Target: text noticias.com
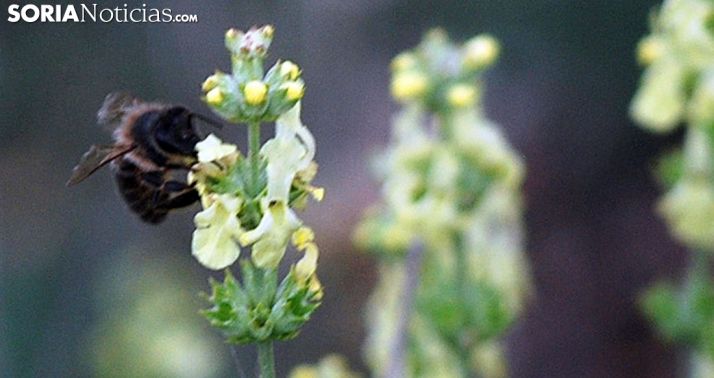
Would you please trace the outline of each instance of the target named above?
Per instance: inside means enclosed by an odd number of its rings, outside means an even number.
[[[173,14],[172,10],[167,8],[160,9],[147,7],[145,3],[140,7],[130,8],[126,5],[114,7],[100,7],[96,4],[67,5],[43,4],[39,5],[31,4],[20,5],[11,3],[8,7],[8,21],[13,23],[20,22],[58,22],[62,23],[71,22],[112,22],[151,23],[193,23],[198,22],[197,14]]]

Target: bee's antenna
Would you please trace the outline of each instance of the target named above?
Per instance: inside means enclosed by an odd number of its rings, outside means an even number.
[[[210,125],[220,129],[224,126],[223,125],[217,121],[211,118],[202,115],[197,113],[191,113],[191,117],[194,117]]]

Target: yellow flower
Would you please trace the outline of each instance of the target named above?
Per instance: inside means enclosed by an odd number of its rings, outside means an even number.
[[[681,181],[664,196],[658,205],[658,209],[668,222],[675,236],[684,242],[697,248],[710,249],[714,244],[714,190],[707,181],[696,179],[687,179]]]
[[[309,291],[314,295],[314,299],[320,301],[323,297],[323,287],[321,283],[316,275],[313,275],[309,281],[308,284]]]
[[[225,34],[225,41],[226,45],[230,47],[230,46],[234,45],[243,34],[242,32],[237,29],[234,28],[228,29]]]
[[[401,53],[395,57],[392,61],[390,67],[395,72],[404,71],[415,67],[417,63],[416,57],[411,53]]]
[[[321,187],[318,187],[310,186],[308,187],[307,188],[308,192],[312,195],[313,199],[319,202],[323,200],[325,195],[325,189]]]
[[[317,266],[317,262],[319,254],[319,250],[316,244],[309,242],[304,247],[304,255],[296,264],[295,269],[295,273],[299,282],[305,282],[312,277],[316,270]]]
[[[450,105],[457,108],[461,108],[469,106],[474,104],[476,100],[477,96],[477,92],[476,87],[472,85],[462,84],[457,84],[448,89],[447,96],[447,100]]]
[[[291,101],[296,101],[301,99],[304,95],[305,88],[303,83],[299,81],[290,81],[281,85],[281,89],[286,89],[286,98]]]
[[[302,365],[297,367],[290,373],[289,378],[320,378],[316,368],[306,365]]]
[[[472,364],[481,374],[481,376],[495,378],[503,378],[508,377],[506,363],[501,346],[496,342],[490,341],[476,346],[472,352]]]
[[[206,95],[205,99],[208,104],[212,106],[218,106],[224,101],[225,97],[224,93],[220,87],[215,87],[208,91]]]
[[[318,364],[312,365],[299,365],[290,373],[289,378],[355,378],[360,376],[350,370],[345,358],[339,355],[332,354],[323,358]]]
[[[402,224],[398,223],[395,223],[388,226],[384,231],[384,236],[383,234],[385,248],[390,251],[400,251],[404,250],[409,247],[412,237],[412,233],[409,228]]]
[[[714,70],[702,71],[698,84],[691,97],[688,105],[689,119],[694,126],[703,126],[708,127],[714,120]]]
[[[401,101],[413,99],[422,95],[426,92],[428,85],[428,78],[423,74],[416,71],[399,72],[395,75],[391,83],[391,93],[394,98]]]
[[[663,55],[665,48],[664,44],[661,39],[653,36],[650,36],[640,41],[637,48],[637,56],[640,63],[644,65],[648,65],[652,63],[656,60]]]
[[[202,84],[202,88],[203,92],[207,92],[217,87],[220,82],[219,75],[220,74],[216,73],[208,77]]]
[[[686,94],[684,83],[687,69],[680,63],[671,59],[660,59],[649,67],[643,76],[641,85],[631,103],[630,111],[633,118],[636,122],[656,132],[667,132],[676,127],[681,120],[685,112]]]
[[[474,37],[466,43],[464,49],[464,66],[469,69],[479,69],[491,65],[497,58],[500,52],[500,48],[496,38],[485,34]]]
[[[210,205],[195,216],[194,221],[196,228],[193,234],[192,247],[192,253],[200,263],[210,269],[219,270],[231,265],[239,256],[240,249],[236,241],[241,232],[240,224],[237,215],[243,205],[241,199],[227,194],[221,195],[213,194],[208,201]]]
[[[303,251],[304,255],[295,266],[294,272],[299,282],[304,283],[308,281],[314,274],[316,270],[319,253],[318,247],[314,242],[314,232],[308,227],[302,226],[295,231],[292,236],[292,242],[298,250]]]
[[[297,172],[297,176],[304,182],[310,182],[313,180],[317,173],[318,168],[318,164],[313,161],[311,161],[307,166],[307,167]]]
[[[261,30],[262,34],[267,38],[272,38],[274,34],[274,27],[271,25],[266,25],[261,28]]]
[[[290,80],[296,80],[300,74],[300,70],[298,66],[294,63],[290,61],[286,61],[281,63],[280,70],[280,75],[286,77]]]
[[[246,83],[244,87],[243,91],[245,98],[246,103],[253,106],[261,104],[265,102],[267,98],[268,88],[266,84],[261,81],[257,80],[253,80]]]
[[[310,227],[302,226],[292,234],[292,243],[300,250],[304,249],[307,244],[314,241],[314,233]]]

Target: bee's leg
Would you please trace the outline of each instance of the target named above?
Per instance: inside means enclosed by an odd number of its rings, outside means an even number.
[[[157,209],[168,210],[189,206],[199,200],[199,196],[193,186],[181,181],[171,180],[165,181],[165,172],[159,171],[144,172],[141,179],[146,183],[156,188],[152,198],[152,207]]]
[[[188,206],[198,201],[199,197],[198,192],[190,185],[180,181],[170,180],[162,183],[155,197],[155,206],[158,208],[169,210]]]
[[[167,192],[172,193],[176,193],[186,191],[194,188],[193,187],[193,186],[183,182],[171,180],[167,181],[162,184],[162,189]]]
[[[174,196],[162,201],[157,204],[157,208],[165,209],[168,210],[180,208],[189,206],[198,201],[199,201],[200,197],[196,190],[189,186],[189,189],[180,192]]]

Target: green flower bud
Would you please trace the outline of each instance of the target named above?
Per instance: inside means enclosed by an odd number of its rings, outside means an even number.
[[[297,65],[290,61],[286,61],[281,63],[280,68],[280,74],[281,76],[293,81],[298,79],[300,75],[300,69]]]
[[[225,43],[227,48],[233,55],[248,58],[261,58],[265,56],[273,38],[274,30],[270,24],[259,28],[254,27],[245,32],[240,31],[236,29],[230,29],[226,32],[225,39]]]

